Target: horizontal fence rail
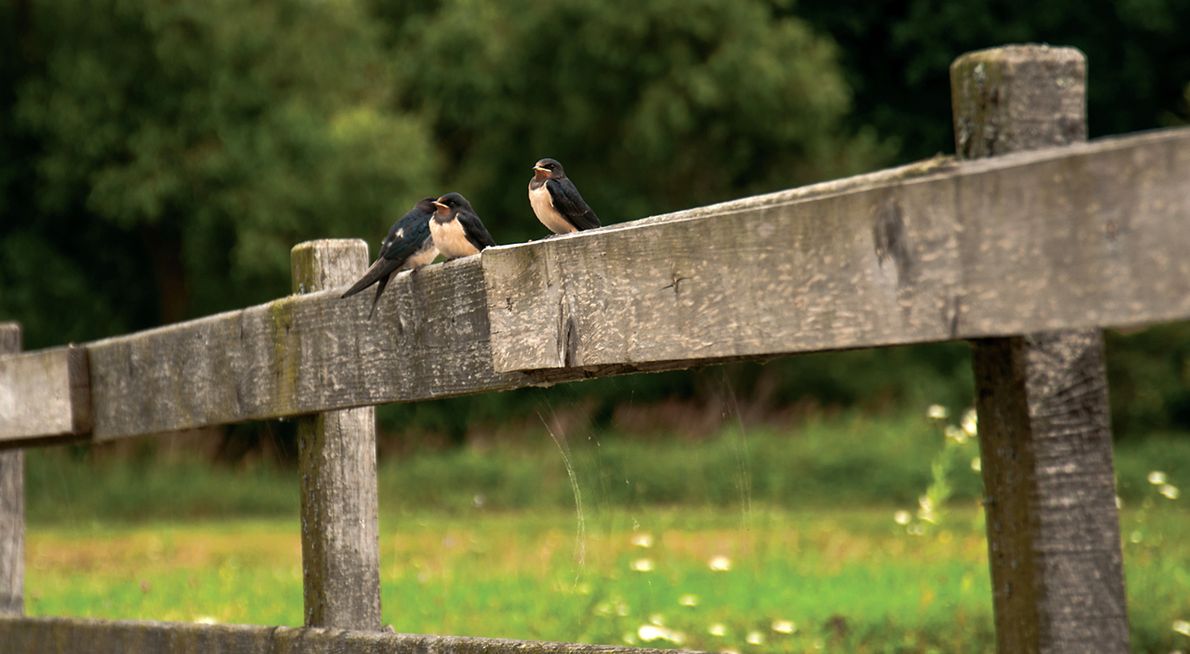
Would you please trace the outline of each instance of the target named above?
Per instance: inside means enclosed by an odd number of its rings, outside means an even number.
[[[722,357],[744,357],[1022,333],[1039,330],[1163,321],[1190,315],[1190,130],[1179,130],[962,163],[938,163],[933,170],[909,167],[903,179],[856,177],[845,191],[800,197],[798,192],[761,196],[691,217],[666,220],[485,251],[482,260],[487,287],[494,365],[496,371],[670,362]]]
[[[407,402],[560,382],[629,372],[680,369],[717,362],[804,352],[1025,333],[1042,330],[1134,325],[1190,318],[1190,129],[1182,128],[966,162],[945,159],[539,241],[488,249],[480,256],[397,275],[371,321],[366,297],[340,301],[338,289],[283,298],[263,305],[79,346],[0,357],[0,442],[10,445],[63,434],[108,439],[393,402]],[[27,419],[11,407],[44,407],[54,397],[52,417]]]
[[[680,651],[581,644],[482,638],[404,634],[321,628],[298,628],[240,625],[215,625],[157,622],[107,621],[70,618],[15,618],[0,616],[0,649],[7,654],[41,654],[45,652],[85,652],[89,654],[124,654],[132,652],[170,652],[176,654],[332,654],[499,654],[671,654]]]

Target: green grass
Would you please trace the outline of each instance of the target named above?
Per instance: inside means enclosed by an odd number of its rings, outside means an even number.
[[[755,505],[750,512],[721,509],[616,510],[585,515],[585,533],[579,539],[573,511],[495,512],[477,509],[467,516],[424,514],[386,515],[382,522],[382,598],[385,620],[399,631],[591,642],[641,644],[642,626],[659,623],[682,634],[684,647],[749,652],[855,651],[866,652],[991,651],[993,636],[984,539],[978,512],[969,507],[952,511],[945,528],[916,538],[895,525],[888,510],[861,509],[792,511]],[[29,614],[297,625],[301,622],[301,578],[297,520],[272,519],[213,523],[34,527],[28,537],[27,601]],[[1190,643],[1169,628],[1174,620],[1190,618],[1190,523],[1182,512],[1162,507],[1146,510],[1143,543],[1125,548],[1136,651],[1173,651]],[[707,562],[719,555],[731,560],[731,570],[712,572]],[[795,634],[774,633],[775,621],[793,621]],[[1125,531],[1135,528],[1139,515],[1126,512]],[[653,537],[649,548],[633,543],[642,534]],[[746,641],[753,631],[764,639],[759,647]],[[708,633],[714,624],[722,624],[722,637]],[[695,606],[682,606],[683,596],[692,596]]]
[[[869,652],[990,651],[993,637],[984,534],[977,502],[980,481],[970,465],[978,450],[973,441],[943,449],[941,426],[915,414],[877,417],[850,414],[811,420],[785,432],[762,428],[730,430],[698,442],[667,435],[642,438],[571,431],[558,446],[544,432],[446,452],[421,452],[381,462],[382,598],[385,618],[399,631],[612,643],[641,642],[658,624],[682,634],[685,648],[750,652],[848,651]],[[29,452],[27,601],[30,614],[300,625],[301,584],[296,471],[261,465],[229,469],[192,462],[133,461],[62,448]],[[1171,631],[1173,620],[1190,619],[1190,523],[1185,497],[1169,501],[1145,480],[1151,470],[1164,470],[1172,483],[1190,487],[1190,438],[1172,434],[1116,447],[1134,649],[1144,652],[1187,650],[1190,639]],[[942,526],[915,536],[892,521],[895,510],[913,510],[932,479],[931,463],[940,464],[953,493]],[[713,572],[707,562],[717,555],[731,559],[731,571]],[[773,631],[779,620],[796,624],[793,635]],[[632,544],[643,533],[654,539],[650,548]]]
[[[940,426],[916,414],[871,417],[856,413],[815,419],[785,431],[762,428],[726,430],[712,439],[696,441],[663,435],[647,438],[580,432],[562,434],[583,500],[591,507],[633,507],[656,504],[732,507],[755,501],[788,508],[884,505],[913,506],[931,479],[930,463],[943,446]],[[297,472],[266,465],[229,469],[198,462],[148,462],[100,456],[97,462],[82,449],[31,450],[27,456],[28,514],[32,522],[198,518],[221,516],[262,517],[296,514],[298,504]],[[478,501],[491,509],[567,509],[576,502],[563,456],[542,428],[511,443],[492,441],[482,446],[391,458],[380,463],[379,480],[383,510],[466,512]],[[1150,490],[1144,478],[1154,467],[1167,471],[1173,480],[1190,480],[1190,437],[1180,434],[1123,444],[1115,449],[1120,493],[1126,502],[1136,501]],[[950,477],[956,499],[977,498],[981,487],[978,474],[960,465]],[[979,453],[972,441],[960,453],[970,459]]]

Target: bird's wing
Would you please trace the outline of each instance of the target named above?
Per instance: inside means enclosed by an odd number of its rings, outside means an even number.
[[[399,265],[403,264],[407,259],[422,248],[426,240],[431,238],[428,217],[424,216],[416,217],[411,221],[408,215],[400,224],[394,236],[399,232],[400,237],[395,237],[382,251],[383,258],[395,261]]]
[[[351,286],[340,298],[346,298],[358,293],[371,285],[381,279],[386,280],[399,266],[401,262],[383,257],[379,257],[356,283]]]
[[[426,215],[415,216],[411,213],[394,226],[381,249],[381,254],[373,268],[382,262],[387,262],[386,273],[379,274],[377,288],[369,315],[369,320],[373,316],[377,305],[392,273],[402,268],[409,258],[425,247],[426,241],[432,239]]]
[[[358,281],[340,297],[345,298],[358,293],[379,280],[380,285],[373,303],[373,310],[390,276],[411,256],[419,250],[430,236],[428,222],[430,215],[414,208],[392,225],[380,248],[377,259]]]
[[[546,181],[546,186],[556,210],[579,230],[593,229],[601,226],[599,219],[582,197],[577,188],[568,178],[562,179],[550,179]]]
[[[397,238],[397,234],[399,227],[399,223],[394,223],[388,234],[382,241],[377,255],[378,259],[385,257],[394,242]]]
[[[479,218],[478,215],[467,211],[459,211],[457,217],[464,230],[467,240],[479,250],[496,245],[494,240]]]

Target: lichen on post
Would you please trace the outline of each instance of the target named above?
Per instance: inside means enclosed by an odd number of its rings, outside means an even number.
[[[301,495],[304,614],[305,626],[377,631],[382,626],[380,606],[377,479],[374,408],[364,407],[303,416],[297,420]],[[350,284],[367,268],[367,244],[360,240],[322,240],[302,243],[294,247],[291,254],[294,292],[313,292]],[[301,361],[301,352],[289,352],[288,361]],[[302,391],[296,384],[291,384],[294,393]]]

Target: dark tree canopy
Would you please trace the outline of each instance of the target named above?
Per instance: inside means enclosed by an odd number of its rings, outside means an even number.
[[[1185,0],[1138,0],[1123,2],[1104,0],[972,0],[961,2],[910,0],[842,5],[822,0],[801,0],[785,9],[832,36],[838,43],[848,82],[855,94],[854,123],[873,127],[883,136],[897,139],[902,161],[953,151],[949,104],[949,63],[964,52],[1012,43],[1035,42],[1078,47],[1088,56],[1088,118],[1091,137],[1130,132],[1173,124],[1190,116],[1190,40],[1185,31],[1190,22],[1190,3]]]
[[[289,247],[309,238],[354,236],[376,245],[390,223],[418,198],[454,190],[467,195],[501,244],[546,235],[529,208],[525,189],[534,160],[557,157],[605,224],[952,151],[947,66],[964,51],[1012,42],[1039,41],[1081,47],[1090,58],[1089,113],[1092,136],[1183,122],[1190,113],[1190,2],[1180,0],[943,3],[918,0],[855,4],[780,0],[507,0],[344,0],[339,2],[220,0],[15,0],[0,4],[0,318],[21,321],[29,348],[100,337],[259,302],[289,291]],[[832,405],[916,401],[969,402],[966,350],[958,345],[802,357],[765,366],[609,380],[556,390],[554,397],[591,403],[600,421],[624,401],[695,400],[731,393],[766,407],[809,401]],[[1116,418],[1135,430],[1190,425],[1190,329],[1176,326],[1137,337],[1110,340]],[[405,407],[401,422],[458,433],[469,421],[496,420],[528,405],[522,393]]]
[[[852,100],[833,42],[796,17],[776,17],[768,3],[758,0],[665,0],[647,3],[619,0],[477,2],[458,0],[410,15],[388,13],[402,105],[429,118],[446,164],[443,177],[450,186],[465,189],[482,216],[494,215],[498,241],[541,237],[524,195],[532,163],[545,155],[558,158],[605,222],[616,222],[760,191],[781,188],[874,167],[892,154],[867,131],[845,127]]]
[[[435,153],[421,120],[394,112],[390,69],[369,21],[353,3],[274,2],[78,2],[41,3],[21,18],[24,70],[18,69],[5,132],[21,159],[5,161],[2,248],[0,309],[25,322],[31,344],[90,337],[203,314],[276,296],[288,287],[289,247],[305,238],[373,234],[429,184]]]

